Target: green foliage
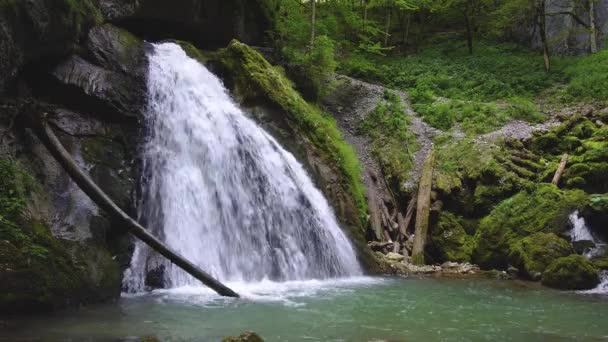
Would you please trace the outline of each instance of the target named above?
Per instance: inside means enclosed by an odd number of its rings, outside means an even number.
[[[581,290],[592,289],[600,283],[598,271],[589,260],[580,255],[571,255],[569,256],[560,258],[551,263],[544,272],[542,278],[542,284],[547,286],[565,290]]]
[[[483,268],[488,269],[493,268],[506,269],[511,246],[522,238],[538,232],[552,232],[558,234],[568,229],[568,215],[575,210],[584,208],[589,198],[584,192],[577,190],[562,191],[553,185],[547,184],[540,184],[519,193],[512,197],[502,202],[486,217],[481,220],[479,228],[475,236],[476,243],[473,253],[473,261]]]
[[[580,58],[569,65],[565,68],[565,72],[570,80],[566,88],[567,93],[573,100],[584,101],[596,101],[608,103],[608,49],[604,49],[598,53]]]
[[[432,46],[415,56],[385,58],[353,54],[339,66],[339,70],[352,76],[386,84],[391,87],[408,91],[415,109],[431,126],[448,131],[457,121],[466,132],[478,134],[488,132],[502,126],[509,118],[533,122],[539,122],[544,118],[530,99],[563,78],[559,70],[552,74],[545,73],[542,69],[542,61],[535,56],[511,45],[480,45],[475,55],[469,55],[449,42]]]
[[[399,95],[389,91],[385,91],[383,100],[379,102],[374,110],[369,113],[359,128],[364,133],[370,137],[373,145],[373,150],[374,154],[378,159],[389,182],[400,185],[407,181],[409,172],[413,164],[413,154],[417,149],[416,139],[409,127],[410,121],[409,117],[402,103],[402,99]]]
[[[565,240],[552,233],[535,233],[520,240],[512,245],[509,256],[510,264],[519,269],[523,275],[536,280],[540,279],[540,276],[551,262],[558,258],[568,256],[574,252],[569,243]]]

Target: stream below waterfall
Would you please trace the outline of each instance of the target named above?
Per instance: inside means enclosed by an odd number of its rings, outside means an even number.
[[[351,278],[350,280],[316,281],[302,281],[282,283],[264,282],[256,284],[229,284],[245,297],[241,299],[222,299],[204,288],[188,287],[157,291],[144,295],[123,296],[118,304],[85,308],[71,313],[5,322],[0,330],[0,341],[140,341],[141,337],[155,336],[162,341],[220,341],[224,337],[250,330],[257,332],[267,341],[477,341],[481,340],[542,341],[596,341],[608,339],[608,297],[599,295],[556,291],[527,282],[480,279]]]

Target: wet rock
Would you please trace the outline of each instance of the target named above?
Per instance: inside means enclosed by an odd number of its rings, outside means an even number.
[[[264,340],[257,334],[253,332],[249,331],[249,332],[242,333],[241,335],[234,337],[228,337],[222,340],[224,342],[263,342]]]
[[[100,13],[90,0],[71,1],[65,0],[34,0],[30,1],[4,1],[0,3],[0,93],[4,92],[25,65],[36,62],[40,65],[48,65],[67,55],[73,51],[75,44],[87,31],[90,27],[98,23],[101,19]]]
[[[579,241],[574,241],[573,240],[572,245],[576,253],[580,254],[584,254],[590,250],[596,247],[596,245],[593,241],[587,240],[581,240]]]
[[[565,290],[583,290],[595,288],[600,282],[598,271],[589,260],[579,255],[572,255],[557,259],[548,266],[542,276],[542,285]]]
[[[86,44],[87,52],[84,57],[73,55],[60,64],[53,70],[52,75],[60,85],[47,90],[60,101],[75,108],[97,114],[101,117],[115,120],[123,117],[135,119],[140,115],[144,106],[146,87],[146,76],[147,60],[143,42],[128,32],[107,24],[92,29],[89,33]]]

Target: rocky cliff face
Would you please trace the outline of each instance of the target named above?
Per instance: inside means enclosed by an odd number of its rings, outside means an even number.
[[[52,126],[65,147],[106,193],[127,212],[133,214],[139,176],[137,149],[140,130],[139,119],[146,100],[147,47],[141,38],[160,39],[168,37],[193,39],[202,46],[226,45],[233,37],[260,44],[268,25],[267,6],[271,1],[181,1],[169,3],[165,1],[61,0],[0,0],[0,172],[6,180],[0,188],[0,303],[0,314],[52,310],[64,307],[115,299],[120,293],[122,271],[130,260],[131,239],[121,227],[95,205],[70,179],[32,132],[21,123],[20,115],[29,110],[42,110],[48,113]],[[137,38],[130,31],[140,34]]]
[[[574,16],[565,13],[571,12],[586,23],[589,23],[589,13],[582,8],[578,1],[566,0],[549,0],[547,3],[547,33],[552,51],[552,53],[560,55],[577,55],[589,53],[590,49],[589,41],[590,35],[589,30],[584,26],[577,22]],[[597,27],[597,37],[598,47],[602,46],[606,32],[608,32],[608,0],[598,0],[595,6],[595,19]],[[541,41],[536,33],[533,45],[537,48],[541,49]]]

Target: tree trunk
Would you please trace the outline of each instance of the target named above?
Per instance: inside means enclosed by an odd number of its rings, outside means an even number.
[[[468,5],[467,7],[463,12],[466,28],[466,34],[467,46],[469,54],[472,55],[473,53],[473,32],[471,20]]]
[[[314,47],[315,38],[316,30],[316,0],[311,0],[312,11],[311,20],[311,37],[310,46],[312,50]]]
[[[411,22],[411,15],[409,12],[407,15],[405,31],[403,39],[403,44],[406,45],[407,45],[409,37],[409,34]]]
[[[221,295],[229,297],[239,297],[239,295],[187,260],[171,249],[151,234],[117,206],[79,167],[68,152],[62,145],[47,122],[46,114],[33,109],[26,113],[26,119],[28,126],[32,129],[58,162],[64,169],[78,186],[101,208],[119,220],[130,232],[149,246],[154,250],[168,259],[173,263]]]
[[[384,47],[388,47],[389,40],[390,34],[391,17],[392,11],[392,4],[389,3],[387,6],[387,14],[385,25],[385,32]]]
[[[568,159],[568,153],[564,153],[554,176],[551,183],[557,186],[558,185],[563,173],[565,170]]]
[[[550,56],[547,36],[546,27],[546,0],[540,0],[537,5],[537,15],[539,30],[540,37],[542,42],[543,50],[544,63],[546,72],[549,72],[551,68],[550,60]]]
[[[416,217],[414,243],[412,253],[412,263],[419,265],[425,264],[424,253],[428,231],[432,182],[433,178],[434,158],[434,150],[432,149],[429,153],[424,164],[421,175],[418,193]]]
[[[597,42],[597,27],[595,19],[595,0],[589,0],[589,27],[590,51],[592,54],[597,52],[598,51]]]
[[[369,211],[370,217],[370,222],[373,231],[378,241],[383,241],[383,232],[380,212],[376,197],[374,193],[368,190]]]

